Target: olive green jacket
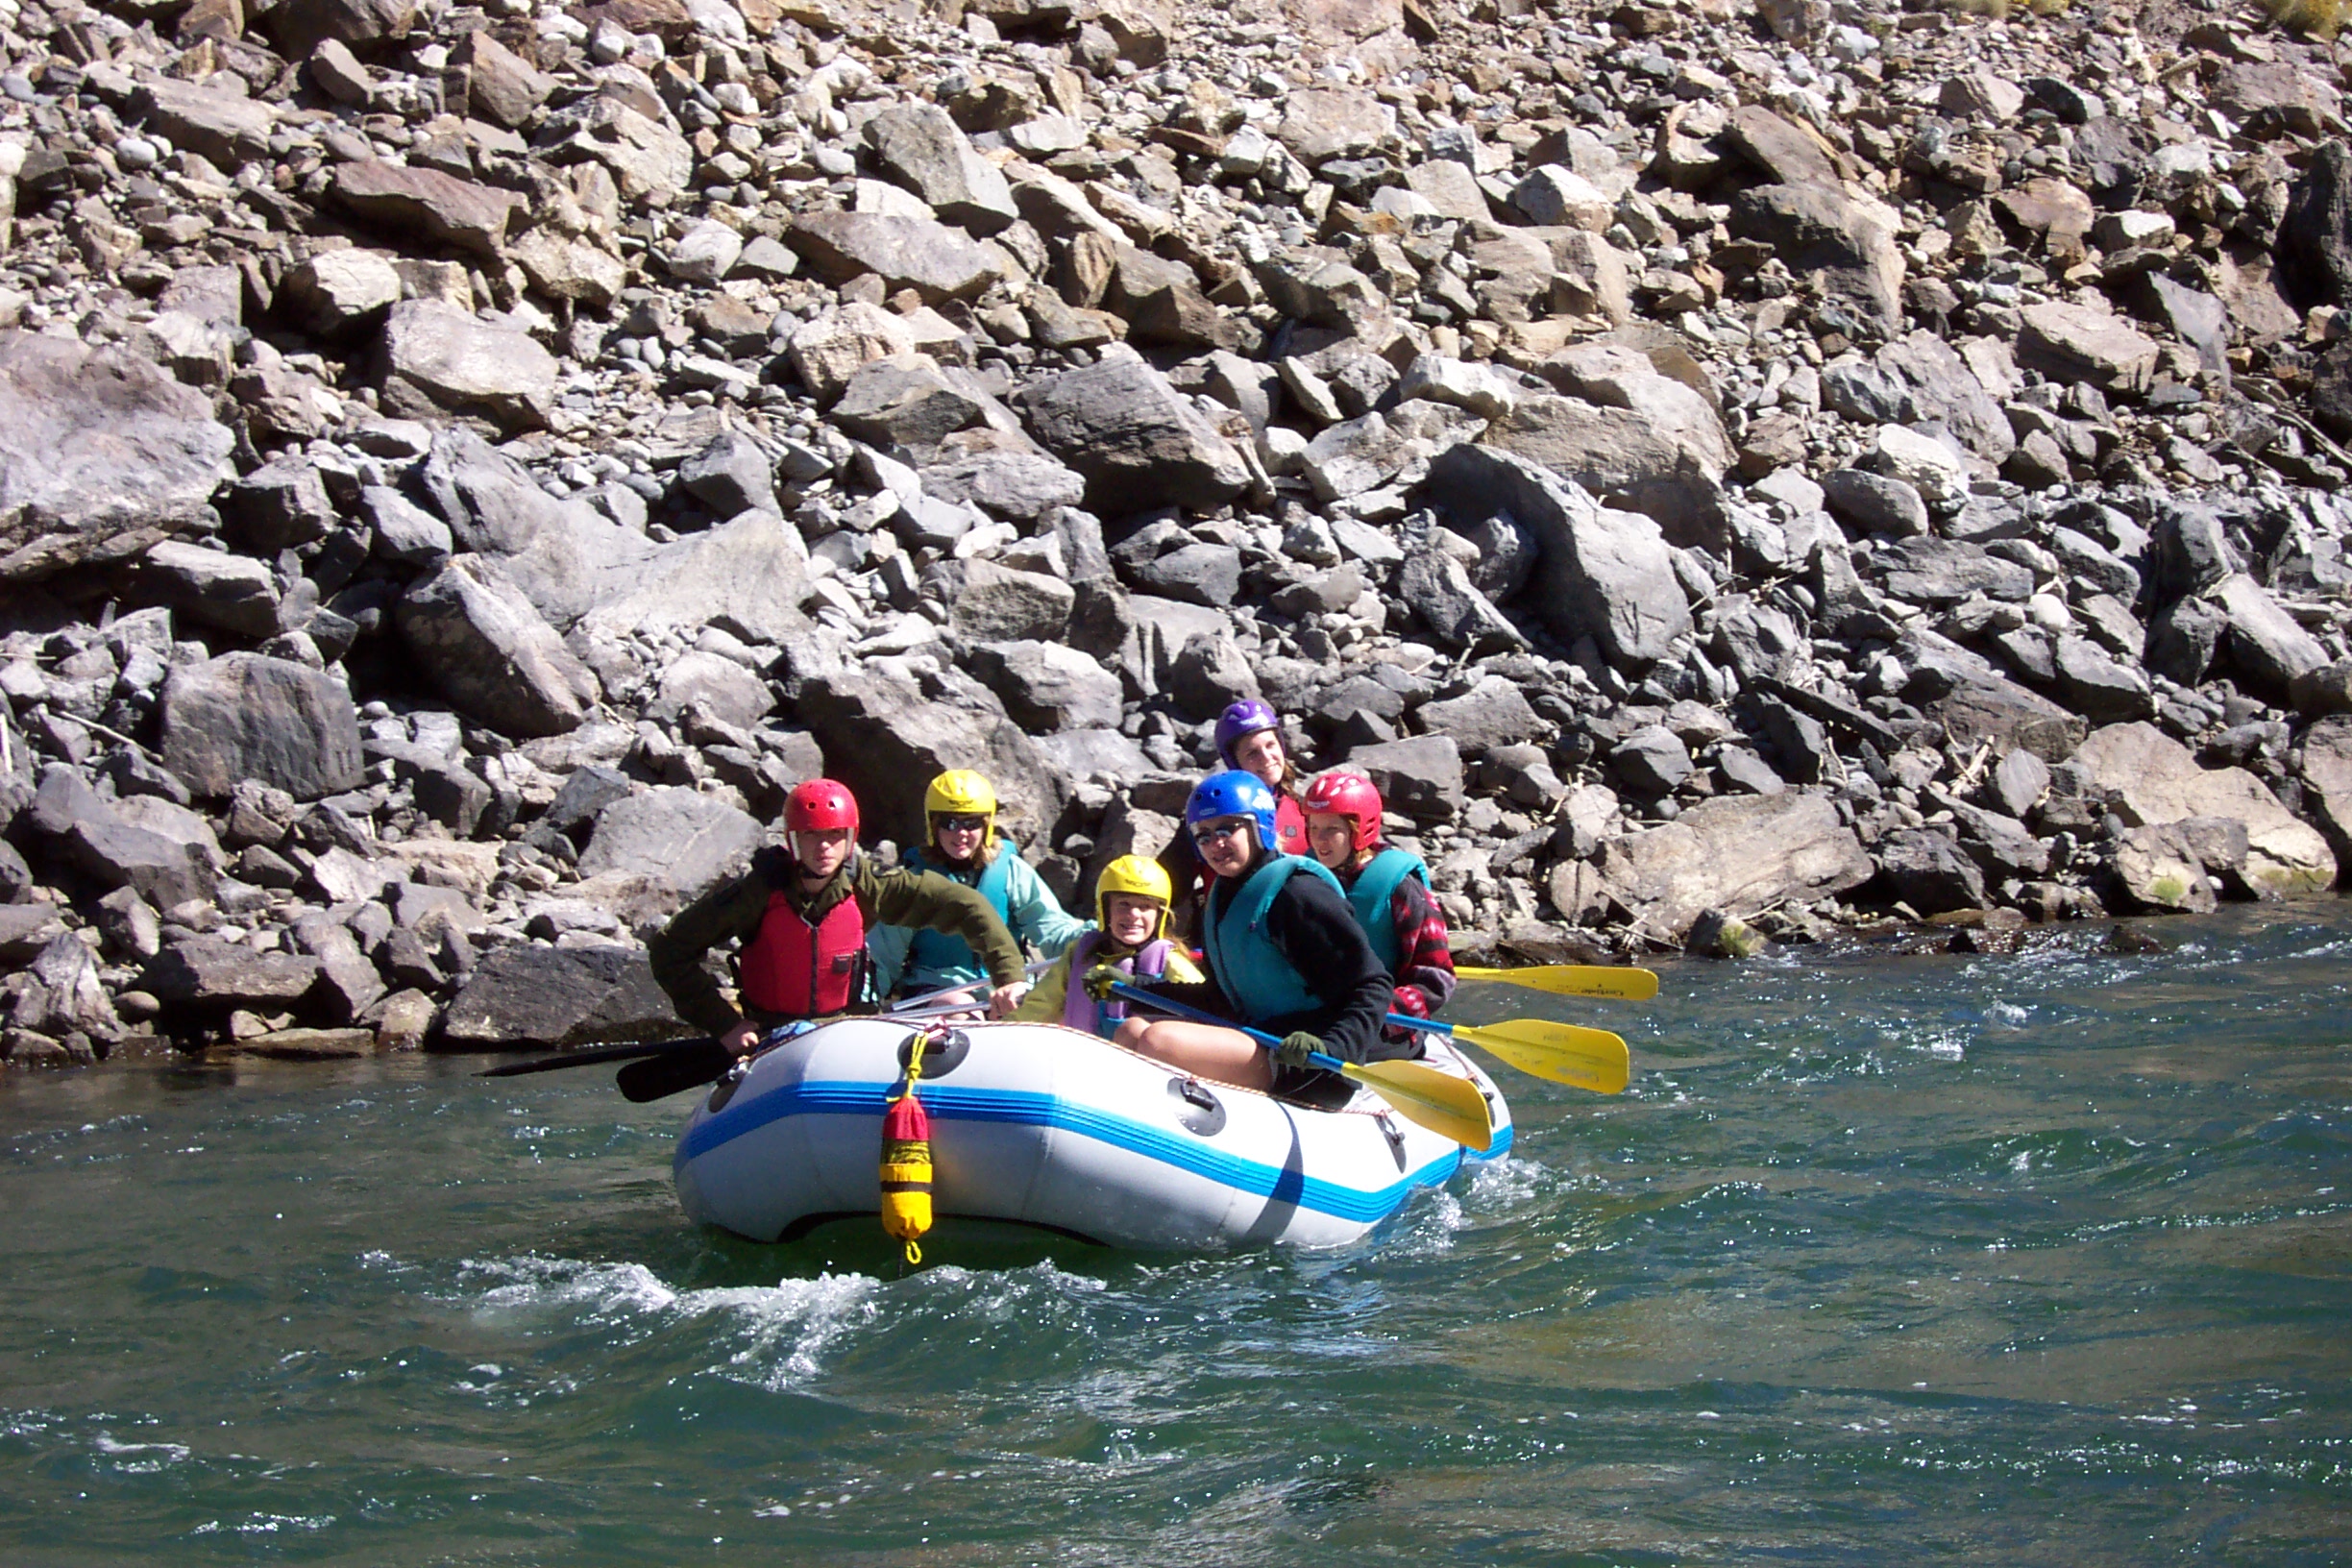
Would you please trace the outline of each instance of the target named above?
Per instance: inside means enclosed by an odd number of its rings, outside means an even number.
[[[718,1036],[744,1019],[701,960],[710,949],[729,941],[747,944],[758,935],[772,893],[782,892],[796,912],[814,926],[845,899],[855,897],[869,932],[878,924],[925,927],[959,937],[981,957],[996,986],[1011,985],[1025,978],[1021,951],[989,901],[973,889],[935,873],[877,869],[864,853],[856,853],[830,880],[812,894],[802,890],[797,864],[780,847],[760,850],[747,873],[715,888],[679,912],[649,942],[649,967],[682,1019]]]

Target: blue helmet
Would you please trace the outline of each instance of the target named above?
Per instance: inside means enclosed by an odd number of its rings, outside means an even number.
[[[1214,743],[1220,761],[1229,769],[1238,767],[1234,749],[1241,740],[1254,733],[1280,729],[1282,721],[1271,706],[1259,698],[1246,698],[1233,703],[1224,709],[1216,723],[1213,733]]]
[[[1261,846],[1270,850],[1277,847],[1277,799],[1271,788],[1254,773],[1234,770],[1211,774],[1196,785],[1186,805],[1185,821],[1188,829],[1200,822],[1229,817],[1253,817],[1259,824]]]

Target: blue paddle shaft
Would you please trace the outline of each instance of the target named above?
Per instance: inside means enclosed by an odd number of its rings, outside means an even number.
[[[1387,1025],[1450,1036],[1456,1032],[1456,1025],[1433,1019],[1421,1018],[1391,1013],[1386,1016],[1384,1020]]]
[[[1233,1029],[1252,1039],[1270,1051],[1280,1046],[1281,1041],[1272,1035],[1232,1022],[1208,1012],[1118,981],[1111,987],[1113,993],[1125,999],[1159,1009],[1179,1017],[1221,1028]],[[1346,1064],[1324,1053],[1314,1051],[1308,1056],[1311,1065],[1328,1071],[1342,1071]]]

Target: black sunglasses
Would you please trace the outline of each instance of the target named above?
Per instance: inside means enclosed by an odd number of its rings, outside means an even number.
[[[987,827],[990,819],[981,815],[938,815],[933,820],[939,829],[956,831],[982,831]]]

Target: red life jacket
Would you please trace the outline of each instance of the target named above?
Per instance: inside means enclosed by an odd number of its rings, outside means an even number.
[[[744,998],[750,1007],[766,1014],[789,1017],[818,1017],[845,1012],[858,997],[864,959],[865,922],[856,897],[845,897],[813,927],[792,905],[784,892],[772,893],[759,933],[738,955],[738,974]]]
[[[1276,817],[1276,852],[1287,855],[1299,855],[1313,859],[1311,849],[1308,846],[1306,815],[1298,800],[1286,791],[1279,791]]]

